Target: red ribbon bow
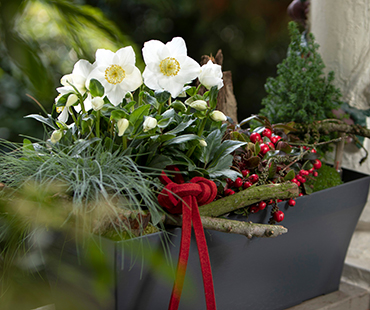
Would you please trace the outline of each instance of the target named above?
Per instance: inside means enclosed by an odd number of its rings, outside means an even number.
[[[182,231],[179,257],[175,282],[173,288],[168,310],[174,310],[178,309],[186,271],[189,254],[191,238],[191,229],[192,223],[194,229],[199,255],[203,279],[207,309],[210,310],[216,309],[216,305],[210,261],[205,237],[199,212],[198,205],[203,205],[212,202],[216,196],[217,192],[217,187],[214,182],[202,177],[194,177],[189,183],[185,183],[181,175],[177,173],[174,177],[176,184],[163,172],[160,178],[162,183],[166,185],[158,197],[159,204],[173,214],[178,214],[182,213]],[[180,170],[176,167],[167,167],[178,172]]]

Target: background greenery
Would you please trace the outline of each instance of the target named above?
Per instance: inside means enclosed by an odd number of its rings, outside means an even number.
[[[266,95],[264,87],[267,77],[276,75],[276,65],[285,57],[289,41],[287,28],[288,18],[286,9],[291,0],[207,0],[201,1],[191,0],[8,0],[0,0],[0,137],[14,141],[22,141],[21,134],[42,138],[43,128],[32,119],[23,119],[25,115],[42,111],[30,96],[44,106],[47,111],[51,111],[53,101],[57,94],[55,88],[60,86],[59,79],[64,74],[70,73],[75,62],[81,58],[93,61],[95,50],[100,47],[114,50],[127,45],[133,45],[137,53],[138,66],[142,69],[141,48],[145,41],[156,39],[166,42],[177,36],[182,36],[187,44],[189,56],[199,61],[202,55],[215,54],[221,47],[224,55],[224,70],[232,70],[235,94],[238,102],[238,116],[240,120],[260,110],[262,98]]]

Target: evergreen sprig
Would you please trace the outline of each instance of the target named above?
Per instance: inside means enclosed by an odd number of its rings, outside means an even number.
[[[291,40],[288,50],[288,55],[277,67],[277,76],[268,78],[265,87],[267,95],[262,102],[263,108],[260,113],[265,116],[273,123],[286,123],[291,122],[308,123],[314,121],[333,117],[332,110],[339,107],[341,94],[340,90],[333,85],[334,75],[333,71],[329,72],[326,78],[323,70],[325,66],[321,57],[318,51],[319,45],[315,43],[314,36],[310,33],[306,41],[305,34],[301,34],[295,22],[289,22],[289,29]]]

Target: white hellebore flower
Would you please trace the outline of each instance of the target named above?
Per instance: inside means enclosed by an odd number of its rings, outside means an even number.
[[[63,134],[61,130],[54,130],[50,138],[51,143],[55,144],[55,143],[59,142],[63,135]]]
[[[210,118],[214,121],[226,121],[227,119],[227,117],[220,111],[216,110],[210,113]]]
[[[157,120],[155,118],[151,117],[146,117],[146,118],[143,124],[143,131],[146,132],[156,127],[157,125]]]
[[[198,78],[201,84],[205,86],[208,89],[212,88],[213,86],[217,86],[218,89],[222,88],[224,84],[222,79],[223,75],[221,66],[217,64],[214,64],[210,59],[206,64],[201,67],[201,70]]]
[[[169,42],[165,44],[157,40],[152,40],[145,42],[142,51],[146,67],[143,73],[144,82],[147,87],[154,90],[164,90],[169,92],[173,98],[176,98],[183,90],[185,84],[189,83],[193,80],[198,77],[200,69],[200,65],[193,59],[187,56],[187,50],[185,42],[181,37],[175,37]]]
[[[99,111],[104,105],[104,101],[102,97],[97,97],[99,96],[92,98],[91,102],[93,110],[95,111]]]
[[[98,80],[103,85],[105,92],[105,94],[111,103],[116,106],[121,102],[127,93],[135,90],[142,85],[142,78],[140,70],[135,65],[135,55],[133,47],[129,46],[120,49],[115,53],[109,50],[102,49],[98,49],[96,53],[96,62],[94,63],[96,67],[89,76],[89,80],[93,78]]]
[[[123,118],[117,121],[118,132],[118,136],[123,136],[124,132],[125,132],[129,125],[129,121],[127,119]]]
[[[189,102],[189,106],[193,108],[198,111],[205,111],[208,107],[207,102],[203,100],[196,100],[194,101],[190,103]]]
[[[207,146],[207,142],[203,139],[201,139],[200,141],[199,139],[200,146],[205,147]]]
[[[57,90],[60,95],[64,95],[70,93],[76,94],[76,89],[82,96],[86,93],[89,81],[87,78],[95,66],[91,64],[86,60],[82,59],[75,63],[73,70],[71,74],[64,75],[61,80],[62,87],[57,88]],[[84,103],[86,111],[90,110],[92,108],[91,103],[91,98],[90,93],[86,99],[85,99]],[[78,113],[81,109],[80,104],[74,107]],[[56,99],[56,103],[59,98],[59,95]]]

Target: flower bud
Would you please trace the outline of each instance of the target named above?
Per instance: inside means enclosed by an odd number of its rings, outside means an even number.
[[[212,88],[213,86],[217,86],[218,89],[222,88],[224,84],[223,83],[222,77],[223,75],[221,66],[217,64],[214,64],[210,59],[206,64],[201,67],[201,70],[198,78],[201,84],[205,86],[208,89]]]
[[[207,102],[203,100],[196,100],[192,102],[188,105],[198,111],[203,111],[207,109],[208,107]]]
[[[205,147],[207,146],[207,144],[205,140],[202,139],[200,140],[199,141],[200,146]]]
[[[146,132],[156,127],[157,125],[157,120],[155,118],[151,117],[146,117],[146,118],[143,124],[143,131]]]
[[[92,98],[91,102],[92,106],[92,108],[95,110],[93,111],[98,111],[103,107],[104,103],[104,101],[102,97],[97,97],[99,96]]]
[[[216,110],[210,113],[210,118],[214,121],[226,121],[227,119],[227,117],[220,111]]]
[[[129,121],[127,119],[123,118],[117,121],[118,132],[118,136],[123,136],[124,132],[125,132],[129,125]]]
[[[63,135],[63,134],[62,130],[54,130],[50,138],[51,143],[55,144],[55,143],[59,142]]]

